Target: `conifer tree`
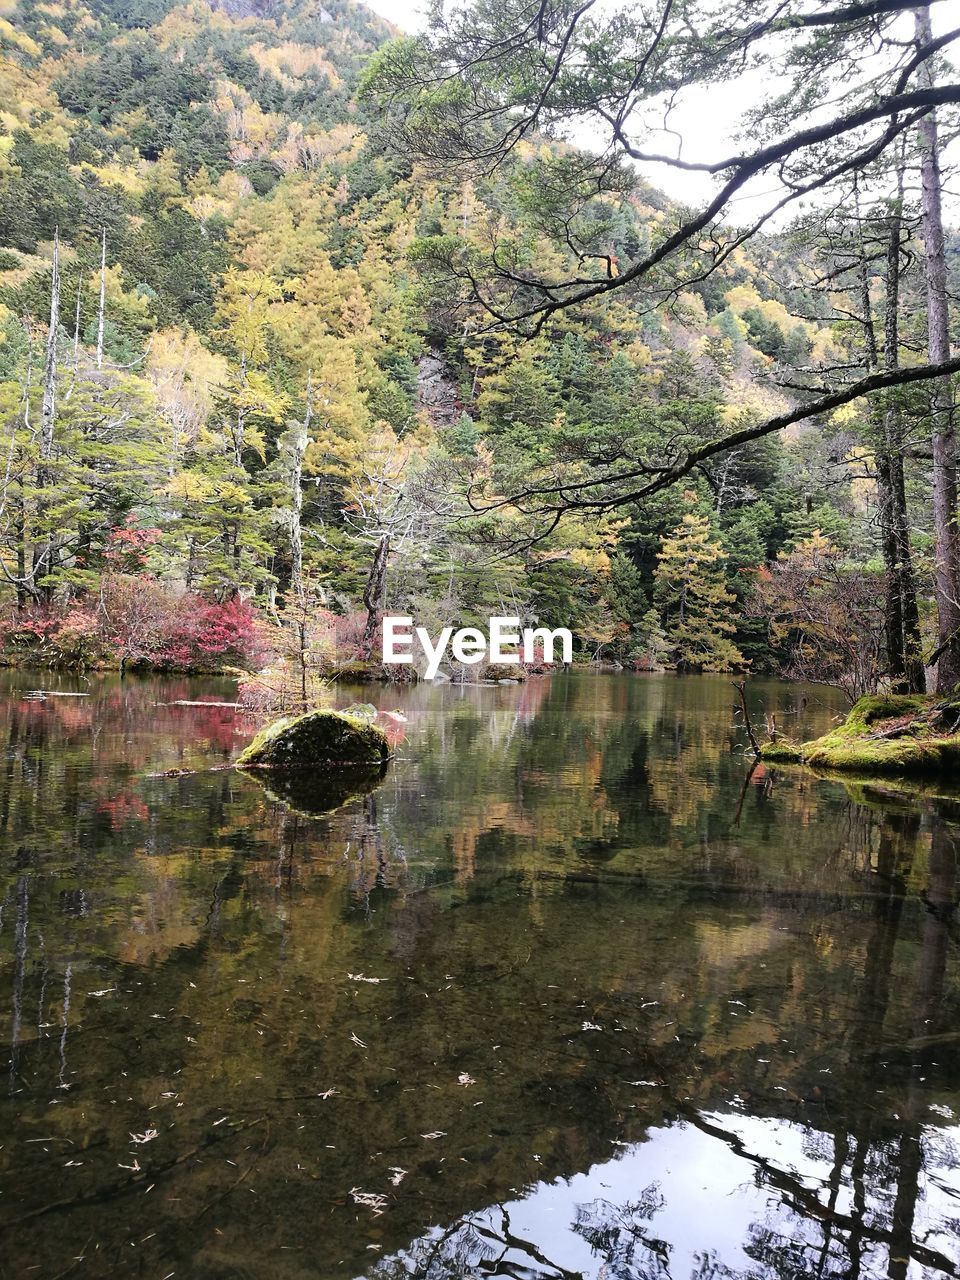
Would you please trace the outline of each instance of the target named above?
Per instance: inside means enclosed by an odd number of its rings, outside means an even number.
[[[667,639],[674,663],[681,669],[707,671],[728,670],[744,664],[743,656],[730,638],[736,629],[730,615],[736,597],[725,588],[723,545],[713,537],[708,518],[687,512],[678,527],[662,541],[656,574],[656,597],[665,611]]]

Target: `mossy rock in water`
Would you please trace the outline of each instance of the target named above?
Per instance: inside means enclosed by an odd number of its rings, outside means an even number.
[[[877,722],[906,715],[912,712],[921,712],[929,707],[929,699],[922,695],[902,695],[880,694],[866,696],[859,699],[851,709],[844,724],[839,726],[826,736],[844,739],[858,737],[868,732]]]
[[[314,768],[329,768],[379,765],[389,757],[388,741],[383,731],[369,722],[333,711],[321,710],[279,720],[261,730],[237,759],[237,765],[243,768],[257,767],[288,770]]]
[[[802,748],[799,744],[782,739],[765,744],[762,748],[762,760],[777,763],[801,763],[803,759]]]
[[[905,736],[891,739],[873,739],[844,735],[838,730],[816,741],[805,745],[803,749],[803,762],[815,768],[857,772],[867,775],[898,774],[937,774],[960,768],[960,736],[942,737]]]
[[[819,739],[799,745],[785,743],[771,744],[763,749],[764,760],[802,763],[815,769],[857,774],[863,777],[906,775],[935,777],[960,768],[960,733],[956,732],[960,718],[960,706],[956,706],[957,716],[953,717],[954,703],[920,695],[875,695],[859,699],[844,722]]]

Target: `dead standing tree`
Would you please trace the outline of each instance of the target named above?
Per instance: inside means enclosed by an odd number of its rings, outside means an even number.
[[[365,659],[371,656],[385,607],[388,573],[391,557],[405,558],[414,553],[421,562],[428,561],[434,549],[442,540],[447,522],[444,504],[425,491],[415,454],[407,442],[395,440],[392,435],[372,451],[370,461],[362,467],[359,479],[351,485],[345,496],[345,515],[347,524],[359,538],[372,548],[371,562],[363,594],[363,602],[367,615],[360,643],[361,654]]]

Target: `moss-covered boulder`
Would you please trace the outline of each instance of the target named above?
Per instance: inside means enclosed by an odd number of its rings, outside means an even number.
[[[762,760],[777,763],[801,763],[803,758],[801,745],[785,739],[779,739],[762,746]]]
[[[846,720],[821,738],[799,745],[784,741],[763,747],[763,758],[772,762],[801,763],[818,770],[852,773],[867,777],[906,775],[933,777],[960,770],[960,700],[920,696],[877,695],[860,699],[851,710]]]
[[[813,768],[856,772],[867,775],[904,774],[934,775],[960,768],[960,736],[942,737],[908,736],[888,740],[845,737],[832,733],[804,747],[803,760]]]
[[[323,710],[280,719],[259,732],[238,758],[237,763],[240,768],[266,768],[283,770],[324,769],[380,765],[389,757],[388,741],[383,731],[368,721],[332,711]]]

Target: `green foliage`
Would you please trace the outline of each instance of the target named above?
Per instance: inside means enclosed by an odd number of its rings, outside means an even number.
[[[714,539],[708,519],[688,513],[669,538],[664,539],[658,558],[656,594],[666,618],[666,636],[673,661],[679,668],[706,671],[729,670],[743,665],[744,658],[730,638],[736,629],[731,610],[736,598],[725,586],[722,544]]]

